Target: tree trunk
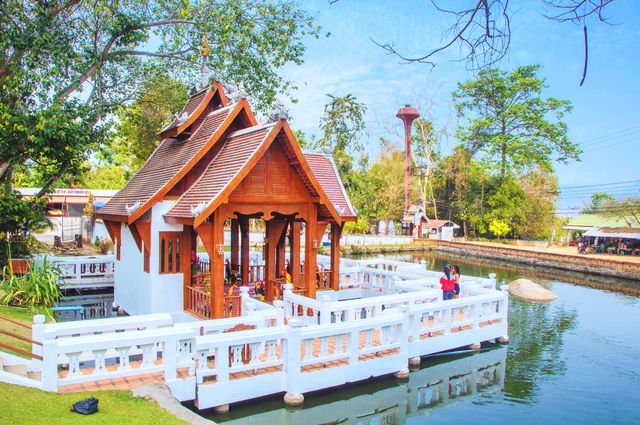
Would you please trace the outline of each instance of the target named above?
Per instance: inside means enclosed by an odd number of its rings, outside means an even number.
[[[507,147],[506,143],[502,143],[501,162],[501,182],[504,182],[505,178],[506,170],[506,151]]]

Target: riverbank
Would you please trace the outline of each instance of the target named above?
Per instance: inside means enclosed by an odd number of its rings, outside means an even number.
[[[624,256],[617,256],[605,254],[575,254],[575,248],[557,247],[513,246],[484,242],[428,241],[420,244],[428,249],[432,249],[438,252],[446,252],[464,256],[471,256],[481,258],[487,258],[539,267],[544,267],[603,276],[607,276],[626,279],[640,280],[640,257]]]
[[[345,256],[354,255],[369,255],[390,253],[430,251],[497,260],[508,263],[516,263],[531,266],[589,274],[595,276],[605,276],[640,281],[640,256],[623,256],[607,254],[577,254],[575,247],[512,246],[498,243],[466,241],[453,241],[425,240],[408,244],[386,245],[346,245],[341,247],[341,255]]]

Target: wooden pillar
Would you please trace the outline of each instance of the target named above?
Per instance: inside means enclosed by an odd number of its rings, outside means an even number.
[[[298,286],[300,283],[300,276],[301,260],[300,256],[301,240],[301,223],[297,221],[294,221],[291,226],[290,241],[290,263],[291,269],[292,283],[294,287]]]
[[[191,286],[191,260],[193,228],[192,226],[185,225],[181,236],[180,245],[180,265],[183,275],[183,309],[187,310],[191,308],[189,304],[189,293],[187,288]]]
[[[212,218],[213,224],[212,228],[213,252],[213,257],[210,253],[211,265],[211,304],[212,318],[223,318],[224,294],[224,249],[220,255],[220,247],[224,248],[224,225],[225,219],[221,211],[215,211]]]
[[[273,219],[266,221],[266,229],[265,260],[265,273],[266,297],[267,301],[272,301],[275,295],[274,291],[273,282],[277,275],[275,270],[276,264],[275,257],[275,253],[277,242],[275,233],[276,227],[275,219]]]
[[[231,231],[230,237],[231,249],[231,256],[230,260],[231,264],[233,270],[237,270],[239,262],[239,224],[238,219],[231,219],[231,227],[230,231]]]
[[[309,208],[309,213],[305,228],[305,281],[306,295],[311,298],[315,299],[316,295],[317,251],[317,245],[314,249],[314,241],[319,244],[316,233],[317,233],[317,204],[311,204]]]
[[[338,291],[339,289],[339,277],[340,250],[340,242],[342,231],[342,225],[337,223],[331,223],[331,233],[330,235],[331,243],[330,266],[331,270],[331,289]]]
[[[248,284],[249,270],[249,251],[250,247],[249,245],[250,241],[249,226],[249,218],[246,216],[240,216],[239,220],[239,224],[241,235],[241,273],[242,281],[244,285]]]
[[[278,242],[276,250],[276,270],[277,270],[276,274],[279,278],[281,274],[285,267],[285,261],[286,239],[286,235],[289,224],[289,221],[285,222],[281,233],[278,237]]]

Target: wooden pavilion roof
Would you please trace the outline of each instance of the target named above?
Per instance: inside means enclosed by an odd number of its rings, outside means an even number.
[[[138,172],[121,191],[116,194],[97,214],[98,218],[132,223],[143,215],[157,202],[174,193],[173,189],[180,184],[179,199],[172,209],[165,214],[165,220],[184,222],[193,220],[193,224],[197,226],[214,210],[243,178],[276,138],[280,137],[285,152],[302,183],[312,196],[320,198],[319,219],[339,222],[355,220],[356,214],[348,199],[334,164],[328,157],[318,154],[303,154],[285,120],[265,125],[258,125],[246,99],[228,106],[221,84],[216,84],[195,94],[190,98],[178,119],[162,130],[161,137],[166,136]]]

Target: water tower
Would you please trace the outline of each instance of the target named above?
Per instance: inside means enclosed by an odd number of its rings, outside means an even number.
[[[420,116],[420,115],[417,109],[412,107],[408,104],[407,104],[397,112],[396,117],[402,120],[404,124],[405,140],[405,159],[404,170],[405,174],[404,185],[404,199],[405,203],[404,208],[404,212],[407,213],[411,203],[411,134],[412,122]]]

